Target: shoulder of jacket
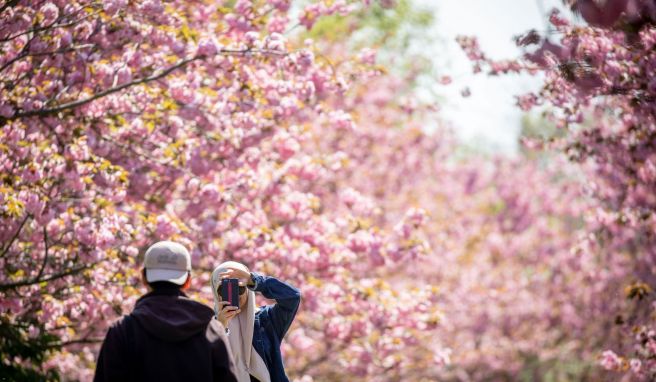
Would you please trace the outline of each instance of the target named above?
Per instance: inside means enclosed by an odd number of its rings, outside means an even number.
[[[135,327],[127,327],[133,325],[135,319],[130,315],[124,315],[113,322],[109,327],[106,334],[106,339],[110,339],[113,341],[117,341],[120,343],[127,343],[133,335],[135,331]]]
[[[111,324],[109,328],[111,330],[120,330],[130,323],[131,320],[134,320],[134,317],[133,317],[129,314],[120,317]]]

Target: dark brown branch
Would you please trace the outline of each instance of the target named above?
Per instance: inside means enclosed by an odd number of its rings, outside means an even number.
[[[58,347],[56,348],[77,344],[90,344],[101,343],[103,340],[103,338],[83,338],[85,339],[80,339],[50,344],[49,347]]]
[[[42,56],[59,54],[66,53],[96,46],[96,44],[82,44],[80,45],[72,46],[64,49],[54,50],[52,51],[40,52],[28,54],[25,56],[30,57],[35,57]]]
[[[0,68],[0,72],[4,71],[6,69],[12,65],[19,60],[27,56],[27,54],[23,52],[21,53],[12,59],[8,61],[3,65]]]
[[[160,162],[153,158],[152,155],[148,155],[142,152],[137,150],[131,145],[124,144],[108,138],[97,132],[98,135],[101,140],[109,143],[121,149],[126,153],[131,153],[146,161],[150,164],[166,167],[172,170],[180,171],[188,175],[194,176],[194,174],[183,167],[177,167],[165,162]]]
[[[4,71],[4,70],[23,58],[28,55],[29,50],[32,43],[36,37],[37,36],[32,36],[29,40],[23,47],[18,55],[4,64],[0,69],[0,72]]]
[[[60,345],[64,346],[81,343],[89,343],[87,344],[95,343],[99,343],[103,341],[103,338],[90,338],[88,339],[71,340],[69,341],[64,342]]]
[[[10,240],[5,249],[4,247],[1,254],[0,252],[0,258],[4,257],[11,247],[19,235],[28,219],[31,217],[30,214],[26,214],[25,218],[24,218],[19,227],[15,233]]]
[[[44,26],[38,26],[34,28],[24,31],[3,39],[0,39],[0,42],[5,43],[13,40],[24,35],[30,34],[34,33],[36,37],[36,33],[46,31],[51,29],[64,28],[68,27],[73,26],[86,19],[99,14],[100,11],[88,14],[81,18],[64,24],[58,23],[65,18],[72,16],[82,11],[86,7],[82,7],[69,14],[62,15],[56,20],[52,23],[48,25]]]
[[[33,53],[30,54],[25,51],[23,52],[7,62],[0,68],[0,73],[6,69],[16,62],[26,57],[35,57],[53,55],[66,53],[95,46],[95,44],[84,44],[80,45],[58,50]]]
[[[43,236],[45,249],[44,252],[44,257],[40,268],[37,274],[36,279],[40,279],[42,276],[46,266],[49,255],[49,251],[48,236],[46,227],[44,225],[43,230]]]
[[[33,278],[16,282],[4,284],[0,284],[0,291],[19,288],[20,287],[32,285],[37,284],[42,282],[46,282],[73,275],[80,272],[91,268],[97,264],[95,262],[94,264],[73,268],[66,271],[60,272],[55,274],[49,275],[43,278]]]
[[[98,93],[83,99],[63,104],[50,108],[22,112],[18,112],[5,120],[14,120],[20,118],[34,116],[41,116],[53,114],[69,109],[78,107],[111,94],[115,93],[127,88],[149,82],[155,81],[166,76],[177,69],[181,68],[194,61],[207,58],[204,56],[195,56],[190,58],[184,59],[166,69],[163,70],[158,73],[107,89]],[[268,50],[254,50],[250,49],[242,50],[223,49],[218,54],[229,56],[230,55],[244,56],[255,53],[284,56],[288,53],[282,52]]]
[[[193,61],[200,59],[201,58],[197,56],[192,58],[182,60],[174,65],[158,73],[107,89],[98,93],[83,99],[55,106],[55,107],[15,113],[9,120],[33,116],[41,116],[53,114],[69,109],[81,106],[93,101],[114,93],[118,92],[129,87],[153,81],[163,77]]]
[[[0,9],[0,13],[7,9],[7,8],[16,6],[18,4],[19,0],[8,0]]]

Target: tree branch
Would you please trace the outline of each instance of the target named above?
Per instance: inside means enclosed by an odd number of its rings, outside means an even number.
[[[95,263],[92,264],[74,268],[59,273],[53,274],[43,278],[33,278],[16,282],[4,284],[0,284],[0,291],[19,288],[20,287],[32,285],[43,282],[46,282],[72,275],[91,268],[97,264]]]
[[[32,36],[23,47],[18,55],[12,59],[8,61],[1,67],[0,68],[0,72],[4,71],[4,70],[23,58],[28,55],[29,50],[32,43],[36,37],[37,36]]]
[[[0,13],[7,9],[7,8],[16,6],[18,4],[19,0],[8,0],[0,9]]]
[[[154,81],[164,77],[176,70],[183,67],[192,62],[206,58],[206,56],[197,55],[193,57],[184,59],[158,73],[107,89],[98,93],[83,99],[66,103],[49,108],[20,112],[17,111],[14,115],[0,122],[33,116],[41,116],[53,114],[69,109],[78,107],[130,87]],[[218,54],[227,56],[234,55],[243,56],[255,53],[284,56],[288,53],[269,50],[254,50],[250,49],[242,50],[223,49]]]
[[[90,338],[86,339],[72,340],[61,343],[62,346],[64,346],[81,343],[99,343],[103,341],[103,338]]]
[[[39,280],[42,276],[49,256],[49,250],[48,239],[47,230],[45,226],[43,228],[44,244],[45,248],[44,253],[44,257],[41,266],[35,279]]]
[[[3,43],[11,41],[15,39],[24,35],[30,34],[34,34],[34,38],[36,35],[36,33],[52,29],[63,28],[71,27],[88,18],[98,15],[101,11],[98,11],[88,14],[81,18],[63,24],[59,24],[60,21],[67,17],[73,16],[86,8],[83,6],[69,14],[65,14],[60,16],[57,20],[50,24],[45,26],[39,26],[16,34],[0,40]]]
[[[53,114],[69,109],[81,106],[93,101],[122,90],[129,87],[153,81],[163,77],[193,61],[198,60],[198,56],[186,59],[180,61],[174,65],[158,73],[107,89],[98,93],[83,99],[55,106],[55,107],[15,113],[14,115],[8,118],[8,120],[14,120],[20,118],[34,116],[41,116]]]
[[[42,52],[32,53],[31,54],[26,51],[23,52],[7,62],[0,68],[0,73],[16,62],[26,57],[34,57],[61,54],[79,50],[81,49],[88,48],[95,46],[95,44],[83,44],[81,45],[75,46],[63,49]]]
[[[48,348],[58,348],[70,345],[79,344],[90,344],[101,343],[103,340],[103,338],[85,338],[83,339],[71,340],[63,342],[52,343],[48,345]]]
[[[28,219],[30,218],[30,214],[26,214],[25,218],[24,218],[19,227],[13,236],[10,240],[6,248],[3,248],[2,253],[0,253],[0,258],[4,257],[11,247],[16,239],[19,235]]]

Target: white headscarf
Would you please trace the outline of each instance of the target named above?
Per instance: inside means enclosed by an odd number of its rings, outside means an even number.
[[[262,358],[252,346],[253,338],[255,314],[256,309],[255,294],[252,290],[248,289],[248,300],[246,305],[246,309],[230,320],[228,327],[230,333],[228,337],[236,366],[237,378],[239,382],[250,382],[250,375],[252,375],[261,382],[270,382],[270,374]],[[248,269],[242,264],[237,262],[229,261],[221,264],[212,272],[211,283],[214,299],[214,306],[215,314],[218,318],[220,296],[218,296],[217,289],[221,282],[220,273],[226,271],[228,266],[238,268],[248,272]]]

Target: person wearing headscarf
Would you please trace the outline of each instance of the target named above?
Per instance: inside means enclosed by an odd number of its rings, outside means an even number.
[[[273,277],[252,272],[243,264],[229,260],[215,268],[210,281],[214,297],[215,317],[225,326],[234,360],[238,382],[288,382],[289,380],[285,372],[280,348],[281,342],[288,330],[299,308],[301,295],[298,289]],[[228,301],[221,301],[221,281],[225,278],[239,278],[239,307],[229,306]],[[277,301],[273,304],[256,308],[255,292],[261,293],[265,298]]]

